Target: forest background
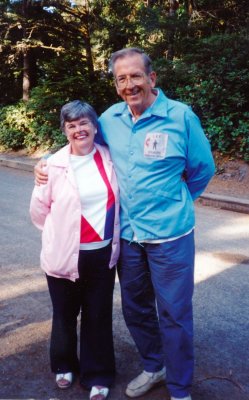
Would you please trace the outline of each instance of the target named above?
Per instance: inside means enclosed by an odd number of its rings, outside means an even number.
[[[31,152],[41,148],[54,150],[65,144],[66,139],[61,133],[59,127],[59,114],[61,106],[66,102],[76,99],[86,101],[93,105],[99,114],[119,99],[116,94],[112,77],[108,71],[108,60],[112,52],[128,46],[141,47],[152,57],[154,69],[158,74],[157,86],[162,88],[169,97],[182,101],[190,105],[200,118],[205,131],[211,142],[213,151],[219,154],[249,162],[249,22],[249,0],[172,0],[124,1],[100,0],[58,1],[0,0],[0,148],[15,150],[24,148]]]

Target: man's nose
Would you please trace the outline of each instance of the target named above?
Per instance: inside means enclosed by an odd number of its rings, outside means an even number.
[[[134,87],[134,83],[131,77],[127,77],[126,80],[126,89],[128,87],[129,88]]]

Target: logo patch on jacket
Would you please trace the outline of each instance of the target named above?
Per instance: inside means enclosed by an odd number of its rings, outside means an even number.
[[[149,158],[160,159],[165,158],[166,154],[167,143],[168,139],[168,135],[163,133],[160,133],[155,132],[151,133],[147,133],[145,138],[144,145],[144,156]]]

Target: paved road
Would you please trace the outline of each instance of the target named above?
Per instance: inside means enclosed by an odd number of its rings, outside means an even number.
[[[193,391],[193,400],[249,400],[249,394],[249,324],[248,320],[249,300],[249,216],[242,214],[197,205],[196,211],[197,216],[196,231],[196,286],[194,299],[195,313],[195,331],[196,367]],[[0,399],[66,399],[70,396],[74,400],[84,400],[88,398],[88,393],[82,390],[77,381],[71,390],[63,392],[56,388],[48,366],[48,346],[51,316],[51,307],[43,275],[39,268],[40,234],[32,225],[29,218],[28,207],[33,184],[33,173],[16,170],[11,168],[0,167],[0,183],[1,187],[0,206],[0,247],[1,251],[0,268],[1,275],[0,292]],[[117,378],[115,387],[111,391],[110,400],[123,400],[125,384],[139,372],[141,367],[137,352],[124,324],[120,307],[119,285],[117,281],[115,292],[114,311],[114,325],[117,366]],[[146,400],[168,400],[168,393],[164,387],[159,387],[142,398]]]

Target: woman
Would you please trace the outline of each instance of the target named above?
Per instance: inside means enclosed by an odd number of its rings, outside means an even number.
[[[109,152],[106,147],[94,144],[94,138],[97,131],[97,115],[90,105],[77,100],[66,104],[62,107],[60,116],[61,128],[70,143],[50,157],[47,162],[48,180],[47,185],[35,186],[32,195],[30,207],[31,218],[36,227],[42,230],[41,268],[45,271],[53,308],[52,328],[50,349],[51,369],[56,375],[56,381],[59,388],[68,388],[72,383],[75,374],[79,371],[81,384],[90,390],[90,400],[103,400],[108,396],[109,388],[114,381],[115,367],[112,331],[112,303],[115,278],[115,266],[119,251],[119,211],[118,188],[115,174]],[[77,317],[81,311],[80,354],[79,361],[77,355]]]

